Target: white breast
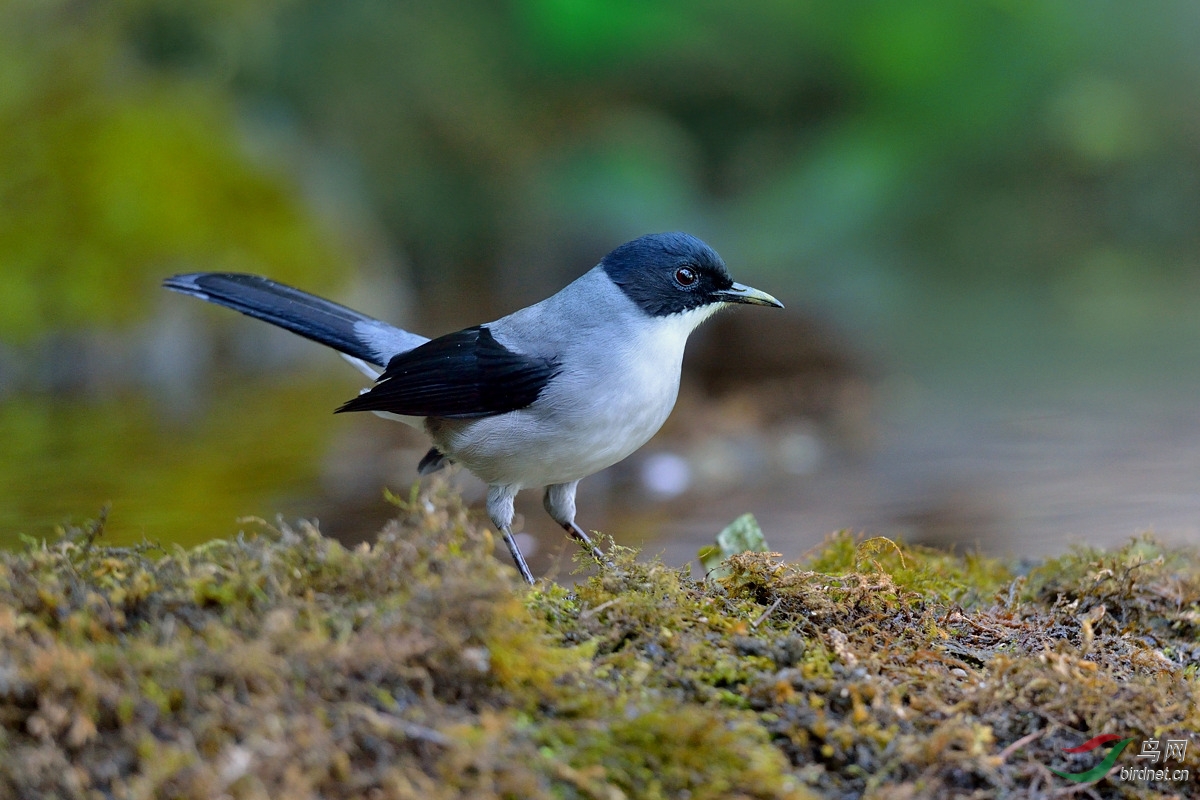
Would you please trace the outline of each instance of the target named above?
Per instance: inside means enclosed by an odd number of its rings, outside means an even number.
[[[529,487],[576,481],[614,464],[636,451],[662,427],[677,399],[684,346],[691,331],[718,308],[714,306],[655,319],[628,312],[631,323],[617,336],[567,335],[558,343],[563,369],[532,406],[515,412],[476,420],[431,421],[430,430],[438,447],[488,483]]]

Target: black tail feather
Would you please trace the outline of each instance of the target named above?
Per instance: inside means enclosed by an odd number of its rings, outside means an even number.
[[[393,354],[421,343],[424,339],[333,302],[259,276],[234,273],[191,273],[166,279],[162,284],[165,288],[230,308],[252,317],[265,321],[369,363],[384,367]]]

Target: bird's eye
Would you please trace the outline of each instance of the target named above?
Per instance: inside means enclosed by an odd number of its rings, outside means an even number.
[[[675,279],[678,284],[683,287],[689,287],[696,283],[698,279],[696,271],[689,267],[681,267],[675,271]]]

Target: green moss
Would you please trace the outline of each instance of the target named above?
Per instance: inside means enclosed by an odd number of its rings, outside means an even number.
[[[830,537],[820,549],[806,561],[807,567],[814,572],[842,575],[852,573],[886,572],[899,588],[970,605],[990,599],[991,594],[1010,582],[1014,576],[1003,562],[974,552],[964,556],[925,547],[903,545],[881,536],[857,542],[848,532],[842,531]]]
[[[438,490],[394,499],[402,514],[370,545],[348,550],[308,525],[277,528],[256,522],[253,532],[191,549],[102,547],[103,523],[69,531],[62,541],[0,556],[0,797],[285,797],[728,798],[1026,796],[1067,788],[1047,767],[1078,771],[1092,762],[1062,751],[1100,733],[1178,738],[1200,728],[1196,666],[1200,661],[1200,558],[1142,538],[1115,552],[1075,551],[1014,581],[999,562],[838,535],[804,563],[788,564],[765,552],[728,558],[719,579],[703,581],[609,544],[616,567],[569,589],[546,582],[528,591],[455,499]],[[1102,783],[1101,795],[1179,791],[1171,783]],[[1183,766],[1198,775],[1196,743]]]

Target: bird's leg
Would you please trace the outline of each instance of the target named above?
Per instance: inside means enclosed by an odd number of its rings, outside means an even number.
[[[511,527],[514,516],[514,498],[518,487],[506,485],[491,485],[488,490],[487,501],[487,509],[492,522],[499,530],[522,577],[529,585],[535,584],[535,580],[511,531]]]
[[[533,585],[535,580],[531,571],[526,562],[522,553],[519,548],[509,527],[501,527],[502,536],[522,577],[528,584]]]
[[[547,486],[544,496],[544,506],[550,516],[587,549],[597,562],[612,568],[613,564],[599,549],[590,538],[574,521],[576,512],[575,497],[578,481]]]

